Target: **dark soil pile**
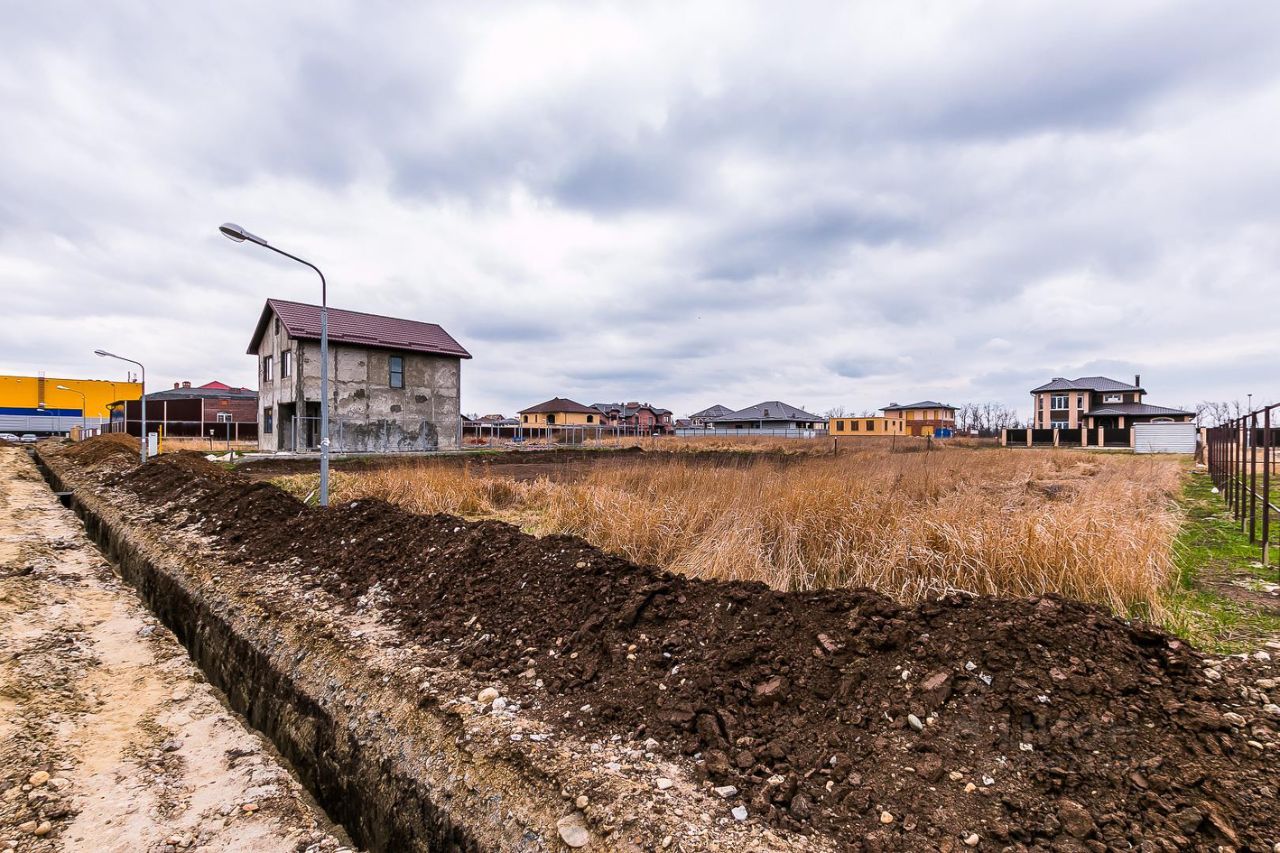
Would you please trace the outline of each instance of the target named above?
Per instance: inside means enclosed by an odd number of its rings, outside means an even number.
[[[83,467],[102,467],[103,463],[111,461],[118,462],[138,461],[140,457],[140,439],[121,433],[108,433],[91,437],[81,442],[72,445],[65,450],[66,455]]]
[[[791,829],[822,832],[856,849],[924,849],[955,846],[972,832],[986,845],[1019,849],[1270,849],[1279,840],[1273,773],[1248,739],[1275,737],[1265,722],[1240,732],[1217,708],[1239,690],[1203,677],[1200,655],[1158,631],[1120,621],[1091,606],[1053,597],[1023,600],[953,597],[907,608],[869,590],[779,594],[759,584],[701,582],[630,563],[570,537],[533,538],[506,524],[414,515],[380,502],[363,501],[326,510],[308,509],[268,484],[252,483],[193,457],[177,455],[128,472],[117,483],[156,504],[163,519],[184,508],[203,530],[221,534],[225,557],[264,571],[300,572],[305,586],[322,587],[356,605],[369,598],[381,599],[405,632],[437,650],[442,660],[500,680],[515,697],[542,678],[546,689],[536,693],[547,720],[583,733],[659,741],[659,749],[696,757],[714,785],[735,785],[751,815]]]

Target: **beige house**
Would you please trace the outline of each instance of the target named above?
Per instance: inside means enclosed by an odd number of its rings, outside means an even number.
[[[520,411],[520,425],[524,427],[547,426],[597,426],[607,421],[601,410],[564,398],[552,398],[552,399]]]

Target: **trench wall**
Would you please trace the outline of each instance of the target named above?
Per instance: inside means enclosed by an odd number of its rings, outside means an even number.
[[[174,632],[212,683],[224,692],[231,706],[271,739],[330,817],[343,826],[357,844],[374,851],[445,851],[457,853],[486,850],[532,851],[548,849],[540,833],[521,829],[529,823],[512,822],[513,797],[483,796],[474,785],[462,782],[477,771],[473,757],[456,748],[461,730],[454,722],[420,708],[428,703],[388,690],[378,671],[356,661],[314,651],[315,638],[296,633],[263,613],[236,613],[243,608],[201,590],[173,553],[121,517],[119,510],[99,496],[76,488],[74,473],[61,470],[60,460],[36,454],[38,464],[55,491],[71,492],[70,505],[83,521],[89,534],[159,618]]]

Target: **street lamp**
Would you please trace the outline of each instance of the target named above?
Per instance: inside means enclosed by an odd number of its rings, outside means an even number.
[[[109,357],[131,363],[139,367],[141,371],[141,395],[140,399],[141,421],[141,431],[140,454],[142,465],[147,462],[148,453],[146,425],[145,374],[145,366],[140,362],[111,353],[104,350],[98,349],[93,352],[100,357]]]
[[[320,437],[321,452],[319,502],[320,506],[329,506],[329,458],[330,442],[328,432],[328,329],[327,306],[327,284],[323,274],[315,265],[301,258],[270,245],[266,240],[233,223],[225,223],[218,228],[223,235],[236,242],[248,241],[282,255],[313,269],[320,277],[322,288],[322,299],[320,319],[321,331],[321,414]],[[303,405],[305,410],[305,391]]]
[[[68,387],[64,385],[57,385],[56,389],[78,394],[82,399],[82,426],[81,440],[83,440],[86,422],[85,418],[87,406],[86,396],[84,393]]]

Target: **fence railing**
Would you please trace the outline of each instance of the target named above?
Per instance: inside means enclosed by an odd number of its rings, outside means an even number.
[[[1280,489],[1275,488],[1277,471],[1276,433],[1280,426],[1280,404],[1274,404],[1206,430],[1206,460],[1209,474],[1242,531],[1248,531],[1250,542],[1261,545],[1263,566],[1269,564],[1274,527],[1280,519]]]

